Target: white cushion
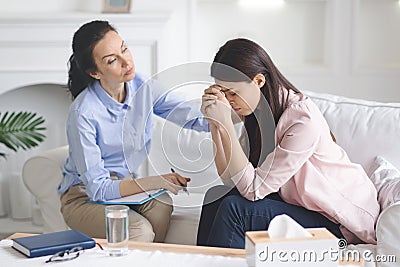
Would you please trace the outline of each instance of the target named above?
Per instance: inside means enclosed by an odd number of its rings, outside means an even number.
[[[378,200],[382,211],[378,219],[376,227],[377,245],[377,254],[379,257],[383,256],[396,255],[398,259],[400,255],[399,241],[400,239],[400,231],[398,225],[400,218],[400,171],[396,168],[388,161],[381,156],[377,156],[371,166],[369,173],[371,179],[378,191]],[[393,266],[393,262],[383,262],[376,265],[380,266]]]
[[[190,193],[189,197],[186,193],[181,192],[176,195],[170,194],[173,199],[174,206],[174,210],[171,219],[170,225],[165,241],[166,243],[170,243],[192,245],[196,245],[197,233],[203,200],[205,194],[193,192],[189,189]]]
[[[58,148],[39,153],[26,161],[23,167],[22,177],[25,184],[28,189],[35,197],[38,202],[44,221],[44,232],[51,232],[60,231],[68,229],[60,211],[60,202],[57,187],[62,179],[62,168],[68,154],[68,146],[64,146]]]
[[[399,246],[400,234],[400,229],[399,225],[400,217],[400,202],[396,202],[398,203],[393,204],[382,211],[378,219],[376,227],[377,245],[377,254],[381,257],[387,257],[391,255],[395,255],[397,263],[386,261],[388,262],[380,262],[376,265],[379,267],[387,267],[398,266],[398,262],[400,259],[400,250]]]
[[[384,103],[355,99],[333,95],[316,93],[308,91],[303,91],[308,94],[321,110],[337,140],[338,144],[343,147],[353,162],[359,163],[363,166],[365,170],[369,169],[375,157],[381,155],[397,167],[400,168],[400,144],[399,140],[400,126],[399,120],[400,116],[400,103]]]
[[[400,200],[400,171],[395,167],[388,161],[381,156],[377,156],[374,161],[369,171],[369,176],[376,188],[378,192],[378,200],[382,210],[386,209],[387,207]]]
[[[147,164],[148,168],[148,175],[158,175],[171,172],[171,166],[177,172],[183,176],[192,178],[188,186],[192,192],[204,193],[211,187],[222,183],[218,175],[214,161],[211,134],[208,132],[199,132],[188,129],[183,129],[172,123],[158,117],[154,117],[153,128],[152,144]]]

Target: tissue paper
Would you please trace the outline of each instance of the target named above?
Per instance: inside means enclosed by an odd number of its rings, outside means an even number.
[[[312,235],[304,228],[290,217],[288,215],[282,214],[284,215],[279,215],[273,218],[270,223],[268,230],[269,237],[272,239],[277,238],[293,238],[308,237],[312,237]]]

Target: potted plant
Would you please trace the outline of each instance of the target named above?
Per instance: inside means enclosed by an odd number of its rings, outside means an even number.
[[[0,143],[4,144],[8,148],[16,152],[19,148],[26,150],[37,146],[41,142],[45,140],[45,135],[40,132],[46,130],[46,128],[42,126],[45,121],[41,116],[37,116],[37,113],[27,112],[11,112],[13,113],[6,112],[2,115],[0,111]],[[0,151],[0,157],[6,158],[6,154]]]
[[[39,145],[39,143],[44,141],[45,135],[41,132],[47,129],[43,125],[45,121],[43,117],[39,116],[35,113],[29,112],[10,112],[0,113],[0,144],[2,144],[6,147],[16,152],[20,149],[27,150]],[[28,197],[24,197],[28,200],[23,201],[23,195],[16,196],[18,201],[12,201],[16,203],[11,203],[11,208],[13,217],[24,217],[26,212],[22,207],[30,205]],[[9,190],[13,191],[21,191],[24,186],[21,179],[10,179],[14,181],[9,181]],[[0,215],[5,216],[4,206],[2,197],[3,193],[1,179],[0,180]],[[0,152],[0,158],[6,159],[6,153],[1,151]],[[18,212],[18,207],[22,211]]]

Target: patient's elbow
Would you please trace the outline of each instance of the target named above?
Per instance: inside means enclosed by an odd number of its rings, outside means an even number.
[[[248,200],[253,202],[258,200],[260,199],[257,195],[255,191],[253,191],[247,190],[247,191],[242,193],[241,191],[241,195]]]
[[[268,190],[258,188],[256,189],[255,190],[254,186],[249,186],[249,187],[244,190],[245,191],[240,192],[242,196],[248,200],[253,202],[259,200],[264,199],[268,194],[273,193],[279,191],[274,188],[268,188]]]

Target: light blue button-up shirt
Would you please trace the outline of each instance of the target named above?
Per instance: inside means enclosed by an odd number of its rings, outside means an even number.
[[[67,122],[67,135],[69,146],[69,156],[64,166],[63,174],[64,178],[58,187],[58,192],[61,194],[67,191],[71,186],[83,183],[86,187],[86,192],[91,199],[96,201],[113,199],[121,197],[119,188],[120,180],[110,180],[110,172],[119,177],[125,177],[131,174],[137,176],[136,172],[141,163],[146,159],[150,150],[152,131],[152,117],[154,113],[183,127],[203,131],[209,131],[209,126],[200,111],[200,106],[191,101],[186,101],[172,92],[168,92],[154,81],[145,81],[138,73],[134,79],[126,83],[126,98],[124,103],[117,102],[102,88],[99,82],[94,82],[78,95],[70,107]]]

